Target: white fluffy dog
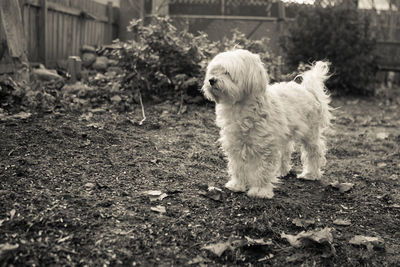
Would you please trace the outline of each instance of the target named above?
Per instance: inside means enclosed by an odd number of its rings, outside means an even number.
[[[329,104],[330,99],[325,90],[324,82],[328,79],[329,63],[319,61],[307,71],[300,75],[303,80],[301,84],[294,82],[285,82],[268,85],[267,73],[259,56],[246,50],[239,49],[218,54],[208,65],[204,84],[201,90],[208,99],[216,102],[216,123],[220,128],[220,142],[228,160],[228,171],[231,179],[224,185],[232,191],[241,192],[248,190],[248,195],[253,197],[270,198],[274,196],[273,190],[274,184],[279,183],[278,177],[287,175],[291,168],[291,157],[294,147],[294,141],[301,142],[303,172],[297,177],[312,180],[319,180],[322,174],[320,169],[326,162],[325,156],[326,150],[324,130],[329,127],[331,116]]]

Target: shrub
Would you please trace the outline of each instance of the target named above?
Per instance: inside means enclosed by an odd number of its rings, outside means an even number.
[[[133,20],[130,25],[130,29],[136,36],[136,40],[122,43],[119,58],[122,66],[126,71],[124,82],[124,87],[140,93],[148,98],[161,98],[186,95],[195,96],[200,94],[199,90],[203,82],[207,64],[217,53],[235,48],[244,48],[260,55],[272,80],[279,79],[280,60],[272,56],[268,49],[266,39],[256,40],[250,40],[242,33],[237,30],[233,31],[232,38],[224,38],[222,42],[213,42],[209,40],[207,34],[201,32],[196,36],[186,31],[179,31],[172,25],[172,21],[165,17],[153,17],[151,24],[145,26],[141,20]]]
[[[332,64],[332,70],[334,75],[328,80],[327,86],[333,91],[339,94],[358,94],[367,95],[373,93],[373,83],[377,68],[377,57],[375,53],[376,42],[371,37],[371,30],[369,18],[366,16],[361,16],[357,10],[351,10],[338,7],[328,7],[326,8],[308,8],[300,9],[295,21],[290,26],[288,36],[282,40],[282,47],[286,54],[286,59],[288,66],[294,69],[301,63],[311,63],[318,60],[329,60]]]
[[[208,58],[217,52],[216,45],[208,40],[207,35],[203,34],[194,36],[186,31],[178,31],[172,24],[170,19],[165,17],[154,17],[152,23],[148,25],[144,25],[141,20],[133,20],[128,28],[137,36],[137,40],[123,43],[120,56],[120,61],[127,72],[124,81],[125,85],[135,91],[140,91],[145,97],[154,96],[161,98],[168,95],[187,93],[195,87],[194,93],[198,93],[197,89],[204,75],[204,67]]]
[[[252,40],[247,38],[245,34],[236,29],[232,30],[232,37],[230,38],[224,37],[221,44],[219,45],[220,51],[226,51],[231,49],[236,48],[246,49],[254,53],[259,54],[264,64],[266,69],[269,74],[269,79],[274,81],[278,81],[281,79],[280,75],[281,61],[279,57],[275,57],[269,50],[268,45],[268,39],[265,37],[258,40]]]

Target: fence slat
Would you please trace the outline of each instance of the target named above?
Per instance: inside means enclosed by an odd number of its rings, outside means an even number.
[[[112,33],[104,33],[104,30],[109,30],[110,18],[108,15],[109,6],[88,0],[18,0],[21,4],[21,12],[23,16],[24,29],[25,35],[28,40],[28,55],[30,61],[46,63],[46,66],[54,67],[58,60],[65,60],[70,56],[79,56],[81,47],[84,44],[98,45],[112,42]],[[111,24],[115,23],[117,16],[112,17]]]

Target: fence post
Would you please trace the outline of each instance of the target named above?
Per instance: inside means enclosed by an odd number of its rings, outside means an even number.
[[[140,20],[141,18],[143,22],[144,21],[146,13],[145,8],[145,0],[140,0]]]
[[[47,9],[48,9],[46,0],[40,0],[40,9],[38,21],[38,47],[39,59],[46,67],[47,63],[47,58],[46,53],[47,47],[47,30],[46,32],[47,26]]]
[[[283,2],[281,1],[279,1],[278,4],[278,19],[280,20],[284,20],[286,16],[285,11],[285,7]]]
[[[221,15],[224,16],[226,12],[225,9],[225,0],[221,0]]]
[[[111,43],[112,43],[113,35],[112,33],[113,29],[113,3],[110,1],[108,1],[107,6],[107,12],[108,20],[107,24],[108,32],[107,37],[109,39],[105,41]]]

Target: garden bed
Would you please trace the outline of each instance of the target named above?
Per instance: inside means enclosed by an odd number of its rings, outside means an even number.
[[[233,193],[222,187],[227,180],[226,161],[217,145],[218,131],[214,122],[215,117],[212,105],[186,105],[183,114],[176,114],[181,107],[170,102],[145,106],[147,119],[141,126],[141,109],[138,105],[132,113],[119,113],[96,109],[84,113],[58,112],[3,119],[0,124],[0,261],[6,265],[87,265],[92,266],[111,265],[146,266],[229,265],[322,266],[395,265],[400,262],[400,137],[399,102],[395,99],[335,99],[335,127],[328,140],[329,148],[323,183],[298,180],[293,173],[300,171],[299,153],[293,154],[294,171],[283,180],[273,199],[254,199],[240,193]],[[329,228],[333,240],[302,243],[300,247],[293,246],[281,233],[296,235],[302,231],[311,232]],[[374,238],[380,241],[355,244],[348,242],[357,235]],[[352,185],[341,191],[332,185],[335,181]]]

